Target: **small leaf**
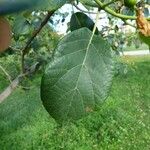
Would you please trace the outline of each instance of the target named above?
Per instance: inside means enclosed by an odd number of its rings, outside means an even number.
[[[145,17],[149,17],[150,15],[149,9],[148,8],[144,8],[144,15]]]
[[[85,14],[81,12],[76,12],[78,13],[74,13],[71,18],[70,25],[70,30],[73,31],[81,28],[86,27],[90,30],[92,31],[94,27],[94,23],[92,19],[90,18]],[[98,30],[96,27],[96,32],[94,33],[98,34]]]
[[[113,65],[111,55],[111,49],[107,41],[103,40],[103,38],[99,36],[94,35],[92,42],[91,40],[92,32],[86,28],[81,29],[77,30],[70,33],[63,38],[58,45],[55,51],[54,58],[48,65],[43,76],[41,84],[41,97],[44,106],[51,116],[56,119],[56,121],[60,122],[72,119],[79,119],[94,110],[95,105],[101,103],[101,101],[105,100],[108,95],[108,91],[109,91],[112,79],[113,72],[112,71],[112,67]]]
[[[141,33],[139,31],[139,36],[140,40],[146,44],[150,47],[150,36],[145,36]]]
[[[13,26],[13,31],[15,35],[16,36],[21,35],[25,35],[30,33],[31,31],[31,25],[27,22],[26,18],[21,15],[17,15],[19,16],[16,16]]]
[[[129,7],[124,7],[122,10],[122,14],[132,16],[134,15],[134,9],[128,8]]]
[[[146,0],[146,3],[150,5],[150,0]]]

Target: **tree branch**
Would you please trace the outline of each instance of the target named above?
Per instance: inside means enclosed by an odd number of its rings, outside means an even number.
[[[21,74],[12,81],[11,80],[11,84],[1,93],[0,94],[0,103],[1,103],[15,90],[19,84],[24,78],[26,76],[34,74],[39,68],[41,65],[41,64],[37,62],[38,63],[36,63],[30,67],[26,73],[22,74]]]
[[[103,4],[103,8],[104,8],[114,3],[115,2],[120,1],[118,0],[113,0],[105,4]]]
[[[29,49],[30,45],[34,39],[42,29],[47,23],[49,19],[54,13],[56,11],[50,11],[41,23],[38,29],[36,29],[33,33],[31,38],[27,41],[26,46],[22,49],[21,64],[22,73],[24,73],[25,72],[24,67],[24,61],[25,55],[29,53]]]
[[[26,71],[25,73],[24,66],[24,61],[25,55],[29,53],[29,49],[31,44],[34,39],[42,29],[47,23],[49,19],[54,13],[56,11],[51,11],[50,13],[49,11],[47,15],[41,23],[38,29],[37,29],[33,32],[32,36],[27,42],[25,46],[22,50],[22,57],[21,55],[22,59],[21,57],[22,65],[21,63],[22,67],[22,71],[21,74],[12,81],[11,80],[11,84],[0,94],[0,103],[1,103],[15,90],[18,85],[23,79],[26,75],[27,76],[31,74],[34,74],[39,68],[42,65],[39,63],[38,62],[26,70]],[[6,72],[5,73],[6,75]]]
[[[130,23],[126,20],[121,20],[126,24],[124,25],[128,25],[132,27],[136,28],[136,26]]]
[[[82,2],[84,3],[80,2],[83,4],[91,7],[95,7],[98,8],[99,7],[96,3],[92,2]]]
[[[93,2],[90,1],[87,1],[87,2],[83,2],[83,4],[84,4],[91,7],[95,7],[98,8],[99,6],[99,5]],[[119,0],[113,0],[103,5],[107,6],[117,1],[119,1]],[[82,2],[81,3],[82,3]]]
[[[93,14],[98,14],[96,12],[92,12],[83,10],[79,8],[76,4],[73,4],[74,7],[80,11],[84,13]]]
[[[11,83],[0,95],[0,103],[2,103],[14,90],[18,85],[20,81],[22,78],[22,76],[20,75],[15,79],[14,79]]]
[[[104,5],[106,4],[104,4],[99,0],[94,0],[100,8],[107,12],[108,13],[112,15],[121,19],[128,20],[126,19],[134,20],[138,17],[135,16],[129,16],[118,13],[117,13],[113,10],[107,6]],[[148,20],[150,20],[150,18],[145,18]]]
[[[0,65],[0,68],[4,73],[7,77],[11,84],[12,80],[11,82],[11,77],[4,68]]]

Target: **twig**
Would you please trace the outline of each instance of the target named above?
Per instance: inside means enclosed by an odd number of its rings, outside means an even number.
[[[49,19],[54,13],[56,11],[52,11],[48,12],[48,13],[44,19],[41,23],[38,29],[36,29],[33,33],[31,38],[27,41],[26,46],[22,49],[21,64],[22,72],[23,74],[25,70],[24,69],[24,59],[26,54],[29,53],[29,49],[30,45],[34,39],[42,29],[47,23]]]
[[[98,8],[100,6],[97,3],[94,3],[94,2],[83,2],[83,4],[84,4],[90,7],[95,7]],[[115,2],[120,0],[113,0],[105,4],[104,5],[103,7],[105,7]],[[82,3],[82,2],[81,2]]]
[[[15,51],[19,51],[20,52],[22,50],[11,46],[9,46],[9,48]]]
[[[89,6],[90,7],[94,7],[98,8],[99,7],[96,3],[92,2],[80,2],[83,3],[85,5]]]
[[[14,79],[8,87],[1,93],[0,94],[0,103],[2,103],[13,91],[18,85],[21,78],[19,75],[18,77]]]
[[[104,8],[114,3],[115,2],[120,1],[118,0],[113,0],[105,4],[103,4],[103,8]]]
[[[95,12],[87,11],[83,10],[80,8],[75,4],[72,5],[75,7],[76,7],[76,9],[80,10],[82,12],[90,14],[98,14]]]
[[[0,94],[0,103],[2,103],[14,90],[18,87],[19,83],[23,80],[25,76],[31,75],[35,73],[36,73],[36,70],[37,72],[41,64],[37,62],[36,64],[32,65],[29,69],[29,71],[28,71],[23,74],[18,75],[13,81],[11,81],[10,85],[1,93]]]
[[[135,28],[137,27],[134,25],[133,25],[126,20],[121,20],[126,24],[124,25],[128,25]]]
[[[4,68],[0,65],[0,68],[4,73],[7,77],[11,84],[12,80],[11,82],[11,77]]]
[[[134,20],[138,17],[135,16],[131,16],[125,15],[118,13],[117,13],[109,7],[107,6],[106,8],[105,4],[102,3],[101,0],[94,0],[100,8],[104,10],[106,12],[118,18],[122,19],[126,19],[127,21],[127,19]],[[145,18],[148,20],[150,20],[150,17],[147,17],[149,18]],[[104,6],[105,6],[105,7],[104,8]]]

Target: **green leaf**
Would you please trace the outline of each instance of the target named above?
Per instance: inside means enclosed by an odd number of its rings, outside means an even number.
[[[150,36],[145,36],[141,33],[139,31],[139,36],[140,40],[146,44],[150,47]]]
[[[81,28],[86,27],[90,30],[93,31],[94,25],[94,23],[92,19],[90,18],[85,14],[81,12],[76,12],[78,13],[74,13],[71,17],[70,24],[70,30],[73,31]],[[96,32],[94,33],[98,34],[98,30],[96,27]]]
[[[60,122],[68,120],[73,120],[78,119],[84,116],[95,109],[93,108],[102,101],[108,96],[108,92],[110,88],[113,73],[112,70],[112,66],[111,49],[107,41],[103,40],[103,38],[99,36],[94,35],[93,39],[91,40],[92,32],[86,28],[81,29],[77,30],[70,33],[63,38],[58,45],[55,51],[54,58],[48,65],[43,76],[41,84],[41,98],[46,109],[52,117],[56,119],[56,121]]]
[[[31,25],[29,24],[25,17],[22,16],[24,15],[20,15],[16,16],[13,26],[13,34],[14,32],[15,36],[24,35],[31,33],[32,31]]]
[[[0,15],[10,14],[11,13],[15,13],[21,11],[28,10],[26,9],[35,10],[48,10],[50,11],[58,9],[60,7],[65,4],[67,0],[12,0],[14,1],[6,0],[0,0]]]
[[[146,3],[150,5],[150,0],[146,0]]]
[[[144,8],[144,15],[145,17],[149,17],[150,15],[149,8]]]
[[[126,7],[125,6],[122,10],[122,14],[132,16],[134,15],[134,10],[130,8]]]

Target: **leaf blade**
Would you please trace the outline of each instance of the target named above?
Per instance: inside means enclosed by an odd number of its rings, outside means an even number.
[[[98,36],[94,36],[89,47],[88,46],[90,40],[93,33],[86,28],[82,28],[71,33],[64,38],[59,44],[57,48],[55,53],[54,60],[49,64],[42,79],[41,88],[41,98],[45,107],[52,117],[61,122],[61,121],[71,119],[78,119],[88,113],[87,110],[93,110],[96,104],[99,103],[106,98],[108,92],[108,88],[109,88],[111,84],[112,74],[112,63],[110,51],[110,46],[103,39]],[[109,51],[107,55],[108,58],[103,58],[110,61],[104,62],[101,55],[98,55],[99,53],[105,54],[105,50],[106,50]],[[104,47],[108,49],[101,50],[99,42],[107,44]],[[98,47],[98,53],[94,50],[94,46],[96,50]],[[106,83],[103,79],[103,77],[106,77]],[[95,46],[95,41],[97,44]],[[97,64],[103,65],[101,66]]]

